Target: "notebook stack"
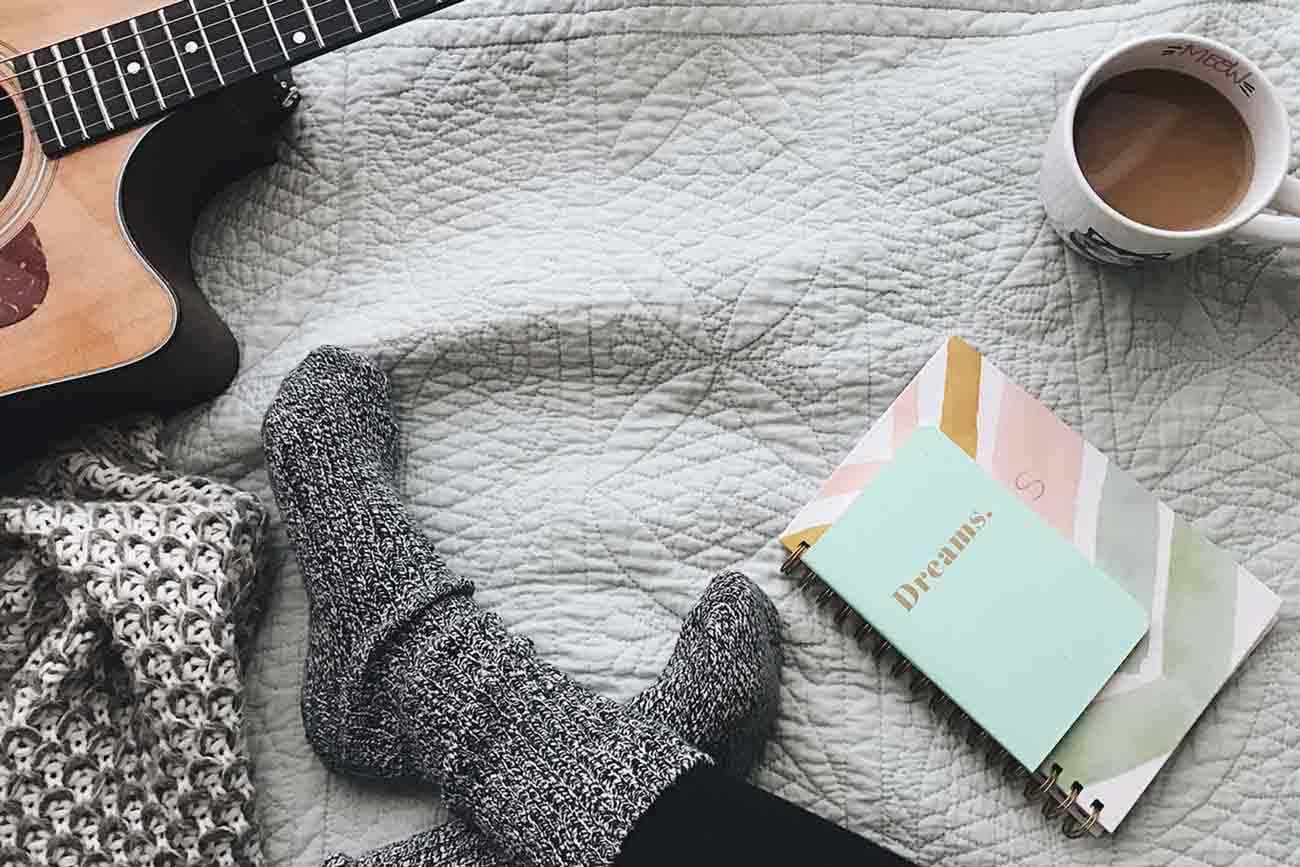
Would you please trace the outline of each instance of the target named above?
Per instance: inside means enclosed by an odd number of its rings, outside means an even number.
[[[1246,571],[959,338],[951,337],[861,440],[780,537],[789,554],[782,570],[817,589],[820,604],[835,603],[837,622],[855,614],[854,631],[880,655],[894,653],[893,669],[970,727],[971,737],[1024,777],[1025,792],[1072,837],[1113,833],[1218,691],[1278,619],[1280,599]]]

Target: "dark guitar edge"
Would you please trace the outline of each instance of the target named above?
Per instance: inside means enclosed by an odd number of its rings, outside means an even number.
[[[8,468],[44,450],[51,442],[85,424],[145,410],[169,415],[212,399],[226,390],[239,368],[238,342],[198,287],[191,255],[191,240],[201,212],[218,192],[246,175],[276,161],[276,132],[298,101],[289,71],[247,80],[174,112],[145,134],[129,158],[119,188],[122,224],[144,262],[156,272],[177,303],[176,328],[166,344],[146,358],[116,369],[22,392],[0,399],[0,469]]]

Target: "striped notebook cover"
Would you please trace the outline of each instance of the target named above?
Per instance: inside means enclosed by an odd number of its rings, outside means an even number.
[[[1150,614],[1151,630],[1068,732],[1026,786],[1027,795],[1053,799],[1047,807],[1067,806],[1080,826],[1094,833],[1115,830],[1221,687],[1277,620],[1281,599],[1081,437],[961,339],[953,336],[917,375],[783,532],[781,542],[793,554],[816,543],[920,425],[935,426],[1079,549],[1087,559],[1125,587]]]

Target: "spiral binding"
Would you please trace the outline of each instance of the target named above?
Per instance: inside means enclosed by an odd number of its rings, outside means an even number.
[[[819,609],[833,601],[839,603],[832,620],[837,629],[852,615],[862,622],[850,634],[860,646],[870,639],[870,650],[874,659],[880,662],[891,650],[896,657],[890,668],[891,675],[901,678],[910,676],[908,690],[919,699],[929,692],[929,708],[937,716],[941,726],[951,722],[958,731],[965,730],[965,739],[972,748],[983,749],[989,762],[1010,778],[1027,778],[1024,793],[1030,804],[1045,799],[1042,814],[1052,820],[1063,817],[1062,833],[1071,840],[1083,837],[1097,828],[1104,804],[1095,799],[1087,811],[1077,803],[1084,787],[1075,780],[1067,793],[1060,786],[1061,766],[1053,764],[1047,774],[1032,773],[1018,762],[980,726],[918,670],[825,582],[820,579],[801,559],[810,547],[808,542],[802,541],[787,555],[780,568],[781,575],[798,580],[797,591],[802,596],[811,591],[817,592],[812,603]]]

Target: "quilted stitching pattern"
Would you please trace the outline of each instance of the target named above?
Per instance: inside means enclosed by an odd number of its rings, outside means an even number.
[[[234,189],[211,209],[195,245],[202,282],[244,342],[245,368],[228,396],[172,425],[169,450],[186,469],[226,475],[266,494],[257,425],[278,381],[316,344],[335,341],[374,352],[392,372],[407,436],[405,487],[424,523],[491,604],[567,670],[618,700],[647,685],[670,651],[674,625],[716,569],[743,567],[777,597],[789,636],[783,717],[761,784],[929,864],[1294,864],[1300,824],[1300,670],[1296,563],[1300,523],[1300,303],[1297,253],[1224,244],[1168,269],[1106,272],[1069,255],[1045,227],[1035,188],[1038,154],[1059,97],[1097,52],[1136,33],[1188,28],[1239,46],[1266,67],[1300,118],[1292,4],[1038,0],[907,3],[645,3],[481,0],[303,68],[306,107],[286,135],[281,164]],[[1214,705],[1113,842],[1070,845],[914,701],[777,578],[776,531],[950,331],[957,331],[1246,563],[1287,600],[1281,624]],[[360,851],[440,820],[428,794],[381,792],[326,775],[303,742],[296,702],[306,608],[291,560],[276,585],[248,685],[267,855],[273,864],[313,865],[331,848]]]

